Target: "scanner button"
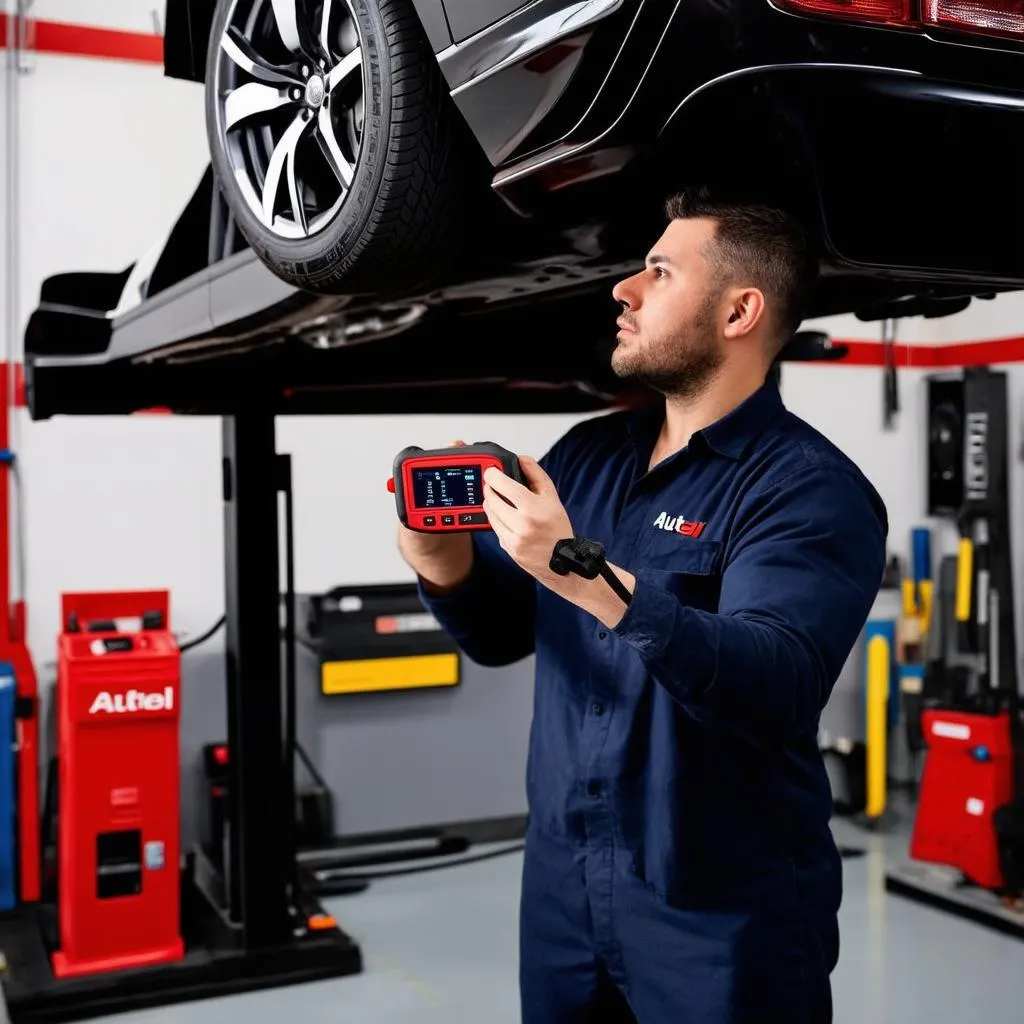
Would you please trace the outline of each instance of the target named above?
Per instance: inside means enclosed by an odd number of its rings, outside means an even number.
[[[451,515],[446,515],[442,517],[442,524],[447,526],[454,525],[455,521],[455,517]]]
[[[432,527],[436,525],[436,517],[432,516],[425,516],[423,522],[425,526]]]

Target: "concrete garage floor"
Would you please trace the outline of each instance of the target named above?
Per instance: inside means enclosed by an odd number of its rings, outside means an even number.
[[[454,1024],[517,1024],[517,906],[521,857],[516,853],[480,863],[375,882],[364,894],[328,902],[342,925],[362,943],[366,964],[364,974],[345,979],[112,1017],[123,1024],[228,1024],[250,1020],[255,1024],[348,1024]],[[842,918],[843,953],[834,978],[836,1024],[959,1024],[965,1021],[1001,1022],[1020,1021],[1024,996],[1024,942],[884,892],[885,867],[905,855],[905,828],[874,836],[838,820],[834,830],[839,843],[868,851],[864,857],[846,860],[846,892]]]

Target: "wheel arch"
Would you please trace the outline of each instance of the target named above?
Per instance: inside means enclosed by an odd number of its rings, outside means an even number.
[[[755,73],[723,76],[690,93],[676,108],[659,133],[656,148],[658,165],[664,169],[663,191],[705,184],[744,200],[778,205],[797,216],[822,244],[824,231],[820,197],[820,184],[799,123],[788,106],[779,103],[771,87],[771,77]]]
[[[659,162],[685,178],[727,183],[736,177],[756,197],[786,205],[812,229],[824,260],[847,271],[914,283],[919,290],[945,282],[1018,289],[1024,279],[1024,257],[1017,240],[1024,229],[1024,197],[1012,186],[1024,173],[1024,153],[1014,127],[1024,108],[1024,92],[937,80],[911,68],[831,63],[802,63],[743,68],[710,81],[684,97],[659,134]],[[955,195],[970,197],[971,202],[950,202],[950,183],[956,183]]]

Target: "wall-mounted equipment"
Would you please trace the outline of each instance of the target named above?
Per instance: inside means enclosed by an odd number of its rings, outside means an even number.
[[[333,695],[457,686],[461,679],[460,650],[421,602],[416,584],[380,584],[336,588],[326,594],[300,597],[298,640],[316,653],[320,663],[320,683],[322,694]]]
[[[1024,935],[1024,723],[1017,667],[1009,490],[1007,374],[981,367],[967,369],[960,377],[935,377],[928,380],[928,512],[954,521],[959,538],[956,555],[941,559],[938,617],[943,642],[928,645],[931,659],[923,676],[919,735],[925,756],[910,851],[913,859],[947,868],[948,878],[913,863],[887,874],[888,890],[926,901]],[[1004,903],[1020,906],[1010,921]]]

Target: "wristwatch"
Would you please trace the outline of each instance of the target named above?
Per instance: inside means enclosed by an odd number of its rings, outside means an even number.
[[[558,541],[554,547],[549,566],[552,571],[561,576],[566,576],[573,573],[589,580],[595,579],[599,575],[606,580],[612,589],[628,606],[631,602],[632,595],[607,563],[604,548],[599,542],[580,537],[573,537]]]

